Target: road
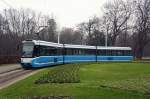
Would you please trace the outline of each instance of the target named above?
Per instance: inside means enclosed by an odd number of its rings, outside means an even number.
[[[16,64],[8,64],[10,65],[6,64],[8,65],[1,65],[0,68],[0,89],[6,88],[7,87],[17,82],[30,76],[42,70],[43,69],[35,70],[26,70],[22,69],[20,65]]]
[[[14,70],[15,69],[20,69],[21,67],[21,65],[19,64],[3,64],[5,65],[0,65],[0,74],[5,72]]]

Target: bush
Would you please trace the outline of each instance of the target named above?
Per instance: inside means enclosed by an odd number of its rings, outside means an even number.
[[[68,65],[64,65],[57,67],[56,67],[52,69],[51,68],[49,72],[45,74],[37,80],[35,82],[36,84],[49,83],[76,83],[80,82],[79,75],[79,70],[80,66],[76,64],[72,64]]]

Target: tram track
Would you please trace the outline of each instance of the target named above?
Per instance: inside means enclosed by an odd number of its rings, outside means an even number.
[[[12,71],[1,73],[0,76],[0,89],[2,89],[14,83],[27,77],[37,72],[38,71],[40,70],[29,70],[19,69],[17,70]]]
[[[13,69],[0,72],[0,76],[1,75],[12,72],[23,69],[21,68],[15,68],[17,69]]]

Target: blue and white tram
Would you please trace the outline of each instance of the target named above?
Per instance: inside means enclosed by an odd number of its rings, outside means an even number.
[[[107,62],[111,61],[115,62],[122,61],[122,62],[129,61],[133,61],[132,50],[130,47],[112,47],[96,46],[78,45],[65,44],[61,44],[49,42],[37,40],[27,40],[22,42],[23,46],[22,51],[21,64],[23,68],[37,68],[60,64],[68,63],[83,62]]]

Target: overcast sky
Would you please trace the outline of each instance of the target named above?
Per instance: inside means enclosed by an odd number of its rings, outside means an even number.
[[[43,12],[41,13],[46,14],[53,15],[56,19],[60,27],[72,27],[81,22],[86,21],[91,17],[95,15],[100,16],[101,16],[102,13],[101,10],[102,5],[109,0],[0,0],[0,11],[1,11],[6,8],[9,8],[10,6],[14,8],[30,8],[38,12]]]

